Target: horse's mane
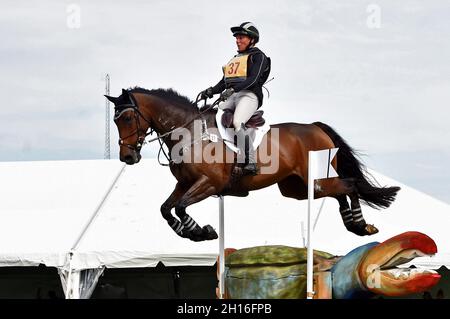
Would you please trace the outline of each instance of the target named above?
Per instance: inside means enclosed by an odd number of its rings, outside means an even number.
[[[182,106],[190,110],[198,109],[193,102],[187,97],[180,94],[171,88],[167,89],[161,89],[163,88],[149,90],[147,89],[136,86],[136,87],[127,89],[129,93],[140,93],[152,95],[168,101],[168,102]]]

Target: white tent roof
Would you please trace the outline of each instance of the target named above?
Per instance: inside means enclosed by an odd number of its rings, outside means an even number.
[[[86,224],[95,216],[90,226],[75,249],[71,265],[75,269],[106,267],[151,267],[162,261],[166,266],[181,265],[214,265],[218,252],[218,240],[197,243],[178,237],[167,224],[160,214],[160,206],[173,190],[175,180],[168,168],[159,166],[156,160],[144,160],[137,165],[124,167],[118,160],[63,161],[41,162],[0,162],[0,190],[1,194],[0,211],[2,218],[0,225],[0,266],[26,266],[42,264],[58,267],[68,267],[67,254],[75,245]],[[431,197],[377,173],[372,172],[381,185],[395,185],[403,187],[390,209],[379,211],[363,206],[363,212],[367,222],[374,223],[381,232],[371,237],[359,237],[346,231],[340,218],[337,201],[327,198],[314,235],[314,247],[334,254],[343,255],[359,245],[374,241],[383,241],[404,231],[419,231],[428,235],[436,241],[439,251],[436,257],[415,259],[414,265],[437,268],[442,265],[450,266],[450,206]],[[278,244],[303,247],[301,226],[302,220],[306,226],[307,202],[282,197],[277,186],[251,192],[247,198],[225,197],[225,247],[241,248],[259,245]],[[210,224],[218,231],[218,198],[210,198],[188,208],[188,213],[201,225]],[[321,200],[315,200],[315,206],[319,208]],[[118,176],[117,180],[110,193],[110,187]],[[100,205],[104,196],[109,194],[104,203]]]

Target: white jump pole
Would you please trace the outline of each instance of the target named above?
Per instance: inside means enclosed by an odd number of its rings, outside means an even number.
[[[219,254],[219,269],[220,273],[219,278],[219,291],[220,299],[223,299],[225,294],[225,254],[224,249],[225,251],[224,238],[224,198],[220,194],[219,199]]]
[[[314,165],[313,154],[310,150],[308,153],[308,207],[307,230],[307,299],[313,299],[314,292],[313,289],[313,257],[312,234],[312,216],[311,218],[312,210],[312,205],[314,198],[314,179],[313,174],[314,170],[313,165]]]
[[[323,179],[335,177],[339,177],[333,166],[332,168],[331,162],[338,150],[338,148],[334,148],[332,149],[328,149],[317,151],[308,151],[308,209],[307,232],[307,299],[313,299],[314,295],[313,276],[313,233],[325,201],[325,198],[322,202],[319,213],[313,226],[312,223],[312,213],[314,198],[314,183],[316,179]]]

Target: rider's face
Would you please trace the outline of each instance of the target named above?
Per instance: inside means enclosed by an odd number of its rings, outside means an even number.
[[[247,48],[251,41],[251,39],[249,36],[245,35],[236,35],[236,42],[238,49],[238,51],[243,51]]]

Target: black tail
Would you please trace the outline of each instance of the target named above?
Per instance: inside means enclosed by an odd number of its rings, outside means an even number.
[[[389,207],[394,200],[397,193],[400,189],[400,187],[378,187],[366,176],[368,175],[367,170],[363,163],[358,158],[358,153],[349,146],[346,142],[336,131],[326,124],[319,122],[314,122],[313,124],[321,128],[332,140],[335,146],[339,148],[337,155],[338,166],[337,167],[337,172],[341,178],[351,178],[355,180],[355,185],[357,189],[359,198],[366,204],[371,207],[378,209]]]

